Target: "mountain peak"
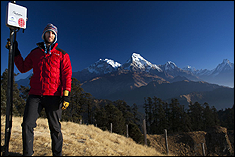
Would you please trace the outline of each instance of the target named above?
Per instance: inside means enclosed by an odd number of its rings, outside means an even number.
[[[104,59],[105,63],[106,62],[114,68],[117,68],[121,66],[121,64],[117,62],[113,61],[115,60],[108,59]]]
[[[139,54],[135,52],[133,52],[129,60],[124,64],[123,63],[123,68],[126,69],[131,70],[129,69],[136,70],[137,70],[149,72],[149,70],[153,69],[157,69],[159,71],[163,71],[156,65],[151,63],[144,58]]]
[[[171,70],[177,68],[176,64],[174,62],[170,61],[168,61],[165,65],[165,70]]]
[[[223,59],[223,62],[216,67],[212,72],[212,73],[214,76],[217,75],[223,71],[235,70],[234,69],[234,64],[228,61],[230,60],[226,59]]]
[[[228,59],[223,59],[223,63],[230,63]]]
[[[193,73],[197,71],[195,67],[191,67],[190,65],[187,66],[182,68],[182,70],[184,70],[189,71]]]
[[[144,59],[141,55],[135,52],[133,52],[130,58],[127,62],[129,63],[138,62],[144,61],[147,62],[145,61],[149,62],[148,61]]]
[[[227,59],[223,59],[223,63],[222,61],[221,65],[226,65],[230,67],[232,70],[234,68],[234,64],[232,63]]]
[[[141,55],[135,52],[133,52],[132,55],[132,57],[143,57]]]
[[[121,64],[110,59],[99,59],[99,60],[94,63],[95,64],[90,65],[87,69],[90,73],[103,74],[105,74],[111,72],[121,66]]]

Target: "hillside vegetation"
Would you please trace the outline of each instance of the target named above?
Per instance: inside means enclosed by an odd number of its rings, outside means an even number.
[[[155,148],[145,146],[138,144],[130,138],[125,137],[108,131],[103,131],[93,125],[81,125],[76,123],[68,122],[61,122],[64,141],[63,146],[63,155],[66,156],[164,156],[164,154],[157,152]],[[51,149],[51,141],[50,136],[47,119],[39,118],[37,121],[37,126],[34,130],[34,156],[52,156]],[[13,124],[10,142],[9,149],[10,154],[15,156],[22,155],[22,130],[21,125],[23,118],[21,117],[13,117]],[[4,144],[5,136],[5,116],[1,116],[1,146],[5,145]]]

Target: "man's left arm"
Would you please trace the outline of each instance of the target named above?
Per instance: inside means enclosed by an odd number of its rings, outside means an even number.
[[[64,57],[62,61],[61,68],[62,88],[63,86],[63,103],[62,110],[65,110],[69,105],[69,101],[71,89],[72,73],[72,68],[70,58],[68,54],[66,54],[68,53],[64,54]]]

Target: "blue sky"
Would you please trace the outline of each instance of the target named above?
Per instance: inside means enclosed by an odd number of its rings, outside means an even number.
[[[133,52],[137,52],[150,62],[158,65],[164,64],[168,61],[174,62],[178,67],[182,68],[189,65],[198,69],[206,69],[211,70],[223,61],[223,59],[227,59],[234,64],[234,1],[16,1],[17,4],[28,8],[28,16],[27,27],[23,34],[22,28],[17,34],[17,39],[22,56],[25,58],[36,45],[37,43],[42,41],[41,36],[44,28],[48,23],[52,23],[58,27],[58,47],[66,51],[70,56],[73,72],[79,71],[87,67],[100,59],[108,58],[123,64],[128,60]],[[1,1],[1,74],[8,66],[8,55],[9,51],[5,48],[6,42],[10,35],[10,29],[5,25],[6,13],[6,8],[8,1]],[[20,74],[14,79],[26,78],[33,70],[24,74]],[[15,73],[20,73],[15,65],[14,70]]]

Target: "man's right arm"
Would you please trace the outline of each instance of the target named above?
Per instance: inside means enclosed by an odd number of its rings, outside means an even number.
[[[18,44],[16,41],[15,46],[16,44],[15,48],[16,46],[15,55],[14,61],[16,66],[21,73],[25,73],[32,69],[33,67],[32,61],[30,56],[31,52],[25,59],[24,61],[23,59],[18,48]]]
[[[15,56],[14,61],[16,66],[21,73],[25,73],[32,69],[32,63],[30,58],[29,57],[28,55],[24,61],[21,55],[22,54],[17,55],[19,56]]]

